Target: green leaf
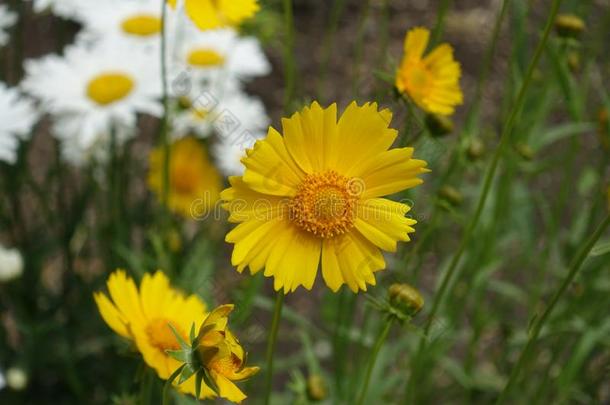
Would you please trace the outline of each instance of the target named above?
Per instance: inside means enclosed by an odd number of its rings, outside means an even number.
[[[178,384],[181,384],[190,378],[196,371],[194,368],[189,365],[186,365],[183,369],[179,379]]]
[[[610,241],[604,241],[600,242],[591,250],[590,255],[591,256],[601,256],[610,253]]]
[[[166,350],[165,352],[171,357],[178,361],[182,363],[188,363],[189,357],[188,353],[184,350]]]
[[[216,395],[220,395],[219,390],[219,389],[216,383],[213,379],[211,375],[209,370],[205,368],[202,369],[203,372],[202,375],[203,380],[207,386],[213,390]]]
[[[181,347],[184,351],[191,350],[191,346],[185,342],[181,335],[179,334],[172,324],[168,322],[168,324],[174,335],[179,343]]]
[[[195,383],[195,396],[198,402],[201,392],[201,385],[205,373],[203,369],[199,369],[197,373]]]

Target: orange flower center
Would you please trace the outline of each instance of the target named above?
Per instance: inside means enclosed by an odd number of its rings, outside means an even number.
[[[179,343],[170,327],[170,321],[162,318],[155,318],[150,321],[146,327],[146,331],[150,344],[164,353],[167,350],[176,350],[180,349]],[[186,335],[178,326],[173,323],[171,323],[174,328],[184,339]]]
[[[177,162],[173,165],[171,173],[171,179],[172,189],[179,194],[192,194],[197,191],[197,189],[200,183],[200,174],[197,169],[196,165],[193,165],[193,162],[184,161],[182,162]]]
[[[422,62],[412,62],[414,63],[403,70],[403,79],[405,87],[412,96],[423,96],[428,93],[433,84],[433,75]]]
[[[231,356],[223,357],[215,359],[209,364],[209,367],[218,373],[225,376],[229,376],[236,372],[236,371],[240,369],[242,363],[238,357],[234,354],[231,354]]]
[[[300,186],[297,195],[289,202],[290,217],[295,224],[301,228],[323,238],[330,238],[346,232],[353,226],[354,210],[358,195],[352,186],[353,180],[332,171],[308,175]]]

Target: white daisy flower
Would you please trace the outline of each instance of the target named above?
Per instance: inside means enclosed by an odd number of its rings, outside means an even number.
[[[0,282],[7,282],[15,279],[21,276],[23,272],[23,259],[21,255],[18,250],[14,249],[7,249],[0,244]]]
[[[17,15],[9,9],[7,5],[2,4],[0,7],[0,46],[3,46],[7,44],[10,38],[8,33],[4,31],[7,30],[14,25],[17,19]]]
[[[242,92],[238,88],[228,89],[223,92],[208,90],[191,92],[193,97],[184,96],[178,99],[178,112],[173,115],[172,122],[174,136],[179,137],[193,135],[205,138],[213,134],[220,138],[245,137],[253,137],[248,134],[264,132],[271,122],[260,99],[248,96]]]
[[[16,152],[19,144],[19,139],[25,139],[30,134],[32,127],[37,120],[38,116],[31,102],[25,98],[14,88],[9,88],[4,84],[0,82],[0,161],[4,161],[11,164],[15,163],[17,156]]]
[[[80,20],[79,10],[78,6],[83,2],[87,2],[92,0],[23,0],[33,3],[33,8],[36,13],[41,13],[49,11],[58,16],[67,19],[72,19],[78,21]]]
[[[52,55],[36,60],[30,60],[25,63],[26,77],[23,83],[23,88],[41,101],[41,108],[52,115],[54,123],[54,134],[72,149],[86,154],[90,153],[90,149],[110,138],[110,134],[114,131],[120,141],[134,135],[136,130],[137,113],[145,113],[155,116],[161,116],[162,110],[159,100],[161,93],[160,67],[156,60],[143,52],[138,52],[123,42],[119,41],[103,41],[93,47],[86,47],[81,42],[66,48],[64,57]]]
[[[174,32],[170,42],[172,49],[171,55],[173,59],[170,63],[172,67],[171,71],[176,75],[184,71],[190,72],[194,77],[214,81],[219,80],[223,81],[232,78],[243,80],[266,75],[270,73],[271,67],[257,39],[252,37],[240,37],[234,29],[225,29],[202,31],[187,25],[183,32]]]
[[[160,48],[160,35],[162,27],[161,4],[159,0],[104,0],[103,2],[93,1],[84,1],[79,4],[80,13],[85,28],[81,35],[88,40],[109,37],[114,40],[128,41],[135,46],[145,46],[150,49],[158,52]],[[175,11],[169,5],[166,21],[169,32],[175,24]]]

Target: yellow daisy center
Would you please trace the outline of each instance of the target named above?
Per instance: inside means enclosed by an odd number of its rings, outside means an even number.
[[[424,64],[420,62],[415,64],[404,70],[403,80],[407,89],[412,96],[423,96],[429,92],[433,84],[434,80],[432,73]]]
[[[171,173],[171,179],[172,189],[179,194],[185,194],[190,195],[197,191],[198,186],[201,182],[200,177],[200,173],[197,169],[198,166],[193,165],[188,161],[182,161],[174,163]]]
[[[344,233],[353,226],[354,210],[358,197],[350,187],[351,180],[333,171],[308,175],[299,187],[297,195],[289,202],[290,217],[295,224],[301,228],[323,238],[329,238]]]
[[[219,66],[223,65],[225,61],[225,57],[219,53],[214,50],[205,48],[202,48],[194,50],[189,53],[187,59],[189,64],[193,66],[200,67],[212,67]]]
[[[87,87],[87,96],[98,104],[104,106],[108,105],[125,98],[131,93],[135,85],[133,79],[128,75],[121,73],[103,73],[93,78],[89,83]]]
[[[155,318],[149,322],[146,328],[146,332],[150,344],[164,353],[167,350],[178,350],[180,347],[176,337],[170,327],[170,321],[162,318]],[[181,329],[172,322],[172,325],[180,335],[184,337],[185,335]]]
[[[222,375],[231,375],[240,368],[242,363],[239,358],[235,355],[231,353],[231,356],[222,357],[214,360],[208,366],[218,373]]]
[[[137,14],[122,20],[121,27],[124,32],[132,35],[145,37],[155,35],[161,32],[161,26],[162,22],[159,17],[151,14]]]

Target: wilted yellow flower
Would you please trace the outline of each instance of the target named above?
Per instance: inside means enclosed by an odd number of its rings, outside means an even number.
[[[563,37],[567,37],[578,38],[582,32],[586,29],[586,26],[584,20],[577,16],[573,14],[561,14],[556,16],[555,23],[555,27],[559,35]]]
[[[424,56],[429,41],[430,31],[424,28],[414,28],[407,33],[404,45],[404,56],[396,76],[396,87],[401,93],[405,93],[421,108],[427,112],[442,115],[450,115],[454,113],[455,107],[463,103],[463,96],[459,84],[461,69],[459,63],[454,60],[452,47],[447,44],[442,44],[433,49],[430,53]]]
[[[181,348],[171,327],[186,340],[192,325],[201,325],[207,315],[205,304],[195,295],[186,296],[177,290],[172,288],[167,277],[159,271],[152,275],[148,274],[144,275],[139,290],[132,278],[128,277],[124,270],[117,270],[109,277],[107,285],[110,298],[102,292],[95,293],[94,298],[103,319],[117,334],[133,342],[147,364],[156,371],[160,378],[167,379],[180,366],[179,362],[167,354],[167,350],[176,350]],[[195,394],[195,378],[190,378],[179,387],[183,391],[191,394]],[[213,391],[208,387],[203,387],[200,398],[214,396]]]
[[[218,396],[239,403],[247,397],[233,382],[245,380],[259,371],[259,367],[245,367],[246,353],[235,336],[231,332],[228,327],[228,315],[233,309],[234,305],[222,305],[212,311],[202,324],[200,328],[197,340],[197,350],[201,366],[207,370],[218,389]]]
[[[209,160],[204,146],[196,139],[192,137],[185,137],[171,144],[169,171],[169,186],[168,205],[171,210],[188,218],[196,218],[206,214],[214,205],[218,201],[221,189],[221,178],[218,172]],[[165,156],[163,148],[159,147],[151,152],[150,159],[150,169],[148,179],[149,186],[160,198],[163,193],[164,171],[164,160]]]
[[[185,0],[184,5],[186,13],[199,29],[204,30],[213,29],[228,26],[234,26],[253,16],[259,11],[260,7],[257,0]],[[175,8],[177,0],[167,0],[171,7]]]
[[[424,161],[413,159],[413,148],[389,149],[397,137],[397,131],[388,127],[393,115],[388,109],[379,111],[376,103],[358,106],[355,102],[349,105],[338,121],[336,103],[325,109],[315,102],[282,122],[283,136],[271,127],[266,138],[258,141],[242,160],[246,170],[243,176],[230,178],[232,187],[220,194],[230,215],[230,222],[241,223],[227,235],[226,241],[235,244],[231,261],[240,273],[248,266],[253,274],[265,268],[265,276],[274,277],[274,289],[294,292],[299,285],[311,290],[320,264],[324,281],[334,292],[346,283],[352,291],[366,290],[366,284],[375,284],[374,272],[384,269],[386,264],[380,250],[396,252],[397,241],[407,241],[416,221],[405,216],[410,209],[408,205],[381,198],[423,183],[417,176],[428,171]]]

